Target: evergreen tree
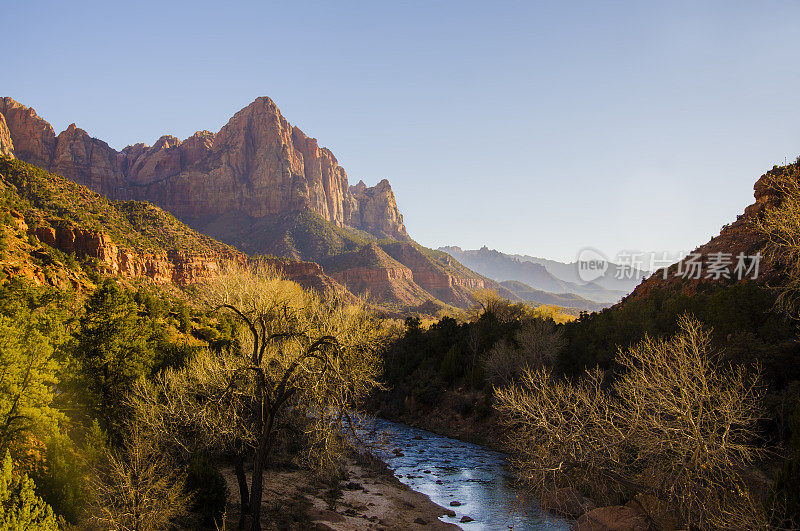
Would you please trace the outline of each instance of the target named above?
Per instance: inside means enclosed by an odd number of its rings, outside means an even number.
[[[34,482],[25,475],[15,477],[13,473],[10,453],[6,451],[5,457],[0,468],[0,531],[35,530],[41,531],[58,530],[56,519],[51,508],[36,495]]]
[[[148,319],[139,316],[138,309],[130,293],[119,286],[115,281],[108,279],[97,288],[86,303],[86,313],[80,320],[80,331],[76,337],[75,354],[80,367],[81,393],[88,413],[98,419],[105,430],[113,435],[119,423],[125,416],[123,401],[125,394],[139,377],[150,372],[155,356],[153,347],[149,340],[152,334],[152,326]]]
[[[18,280],[0,288],[0,451],[14,448],[25,441],[32,432],[41,435],[56,425],[60,415],[52,405],[59,366],[56,356],[56,349],[63,337],[63,320],[52,303],[56,295],[46,288],[36,288],[23,281]]]

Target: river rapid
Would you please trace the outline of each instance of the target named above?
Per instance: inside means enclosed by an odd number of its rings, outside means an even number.
[[[455,512],[455,517],[443,516],[442,521],[456,524],[466,530],[566,530],[571,527],[568,521],[554,517],[541,517],[533,504],[525,502],[510,473],[506,455],[481,446],[445,437],[423,430],[381,419],[370,418],[361,420],[359,431],[366,442],[383,445],[385,449],[377,452],[401,481],[416,491],[426,494],[433,502]],[[471,518],[471,522],[460,523],[463,516]]]

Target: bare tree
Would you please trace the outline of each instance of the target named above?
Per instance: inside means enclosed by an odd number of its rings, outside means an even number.
[[[675,509],[688,527],[737,527],[762,521],[763,515],[743,483],[743,472],[760,452],[754,444],[755,425],[760,416],[760,398],[756,380],[741,369],[719,366],[710,344],[710,333],[694,320],[685,317],[680,320],[680,332],[668,340],[647,339],[618,355],[624,371],[613,385],[604,384],[601,372],[591,371],[575,382],[553,379],[545,369],[527,372],[521,385],[498,390],[497,403],[511,435],[510,442],[521,477],[538,497],[561,487],[572,487],[604,503],[615,503],[641,493],[651,494]]]
[[[488,353],[485,363],[487,377],[492,384],[498,387],[510,385],[519,379],[525,372],[545,366],[552,366],[558,355],[566,345],[562,330],[556,327],[552,321],[539,319],[527,319],[521,322],[519,330],[515,333],[513,341],[502,339],[496,343]]]
[[[137,422],[130,422],[127,427],[123,444],[119,450],[109,450],[103,463],[97,467],[91,479],[91,487],[95,497],[91,512],[90,522],[103,528],[127,531],[153,531],[167,528],[170,522],[187,511],[190,498],[185,494],[184,483],[185,475],[159,443],[159,438],[147,432]]]
[[[207,444],[253,455],[253,471],[249,489],[240,460],[236,467],[243,512],[249,509],[251,530],[259,530],[264,470],[281,424],[291,413],[306,418],[306,461],[317,469],[331,468],[344,443],[342,428],[357,400],[378,384],[380,359],[377,353],[384,334],[379,322],[360,305],[345,305],[336,300],[325,300],[293,283],[280,278],[267,268],[256,265],[253,269],[231,268],[207,286],[205,296],[215,309],[231,313],[242,325],[237,349],[222,354],[200,353],[182,371],[167,371],[156,383],[155,390],[140,392],[142,399],[151,405],[164,404],[167,410],[147,414],[151,422],[167,431],[175,421],[184,429],[195,429],[202,432]],[[164,415],[180,419],[176,421],[162,419]]]

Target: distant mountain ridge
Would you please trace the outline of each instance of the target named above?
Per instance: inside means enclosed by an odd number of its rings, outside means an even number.
[[[561,294],[557,294],[535,289],[521,282],[512,280],[500,282],[502,286],[512,292],[523,300],[539,305],[555,305],[567,309],[592,312],[599,311],[611,305],[608,303],[600,303],[592,301],[578,295],[567,293]]]
[[[615,285],[615,279],[609,281],[608,277],[614,275],[617,270],[610,265],[604,277],[588,283],[561,278],[540,261],[551,265],[560,264],[556,269],[566,276],[573,278],[577,277],[577,266],[559,262],[531,257],[524,259],[485,247],[475,250],[464,250],[457,246],[439,247],[441,251],[446,252],[468,267],[488,277],[498,281],[516,281],[524,283],[533,289],[549,293],[553,295],[572,294],[587,299],[592,303],[600,303],[607,306],[615,303],[630,292],[641,279],[632,284],[628,290],[607,288],[603,284]],[[575,267],[576,271],[573,277],[564,273],[569,267]]]
[[[626,267],[608,260],[608,269],[604,275],[592,282],[608,290],[630,293],[644,278],[649,276],[651,272],[641,269]],[[508,256],[524,262],[533,262],[544,266],[551,274],[564,281],[581,284],[584,282],[579,278],[577,261],[566,263],[544,258],[530,256],[528,255],[512,254]]]

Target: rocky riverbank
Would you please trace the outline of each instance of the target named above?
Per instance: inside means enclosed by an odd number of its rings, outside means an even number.
[[[448,510],[435,504],[426,496],[401,483],[382,462],[357,456],[349,456],[342,461],[343,477],[336,482],[323,482],[310,470],[302,468],[285,468],[268,470],[265,476],[262,527],[266,530],[298,530],[353,531],[406,529],[411,530],[454,530],[457,526],[439,521],[438,516],[448,514]],[[226,529],[235,529],[239,518],[238,490],[233,468],[227,467],[222,469],[230,491],[228,512],[226,516]]]

